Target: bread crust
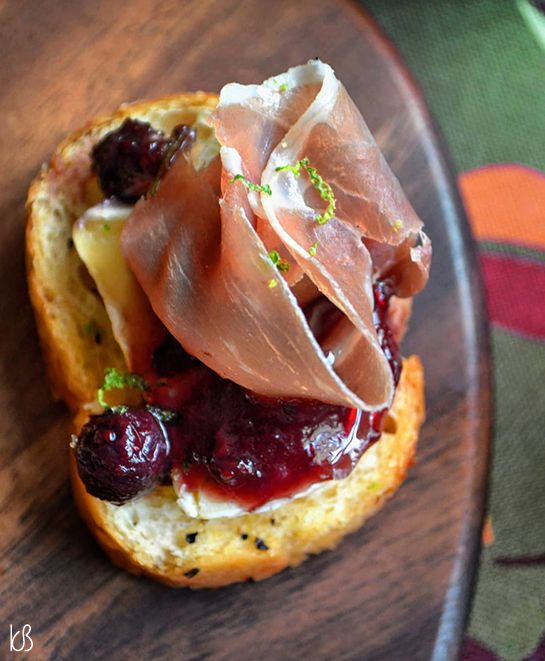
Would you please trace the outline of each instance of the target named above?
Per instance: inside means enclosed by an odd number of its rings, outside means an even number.
[[[75,500],[79,510],[94,536],[115,564],[134,574],[142,574],[171,586],[196,588],[217,587],[249,579],[261,580],[303,561],[307,556],[334,547],[344,535],[356,530],[398,489],[413,461],[419,430],[424,418],[424,383],[422,366],[417,356],[404,359],[401,380],[380,441],[366,453],[349,479],[330,483],[322,492],[292,501],[272,512],[208,521],[189,519],[178,506],[172,487],[160,487],[151,494],[118,507],[89,496],[78,476],[74,458],[70,452],[70,467]],[[215,94],[199,92],[126,105],[110,116],[98,118],[67,138],[31,185],[27,202],[26,259],[29,290],[51,386],[55,397],[64,400],[72,410],[77,431],[89,414],[106,366],[125,367],[123,357],[113,337],[106,311],[70,242],[72,224],[84,210],[100,199],[88,156],[92,145],[130,115],[155,123],[153,118],[169,121],[191,108],[214,108],[218,98]],[[86,320],[92,318],[100,329],[100,342],[82,332]],[[149,533],[154,524],[167,532],[168,541]],[[197,528],[199,542],[188,545],[185,535]],[[410,305],[404,307],[399,324],[405,323]],[[266,549],[258,548],[257,539],[265,542]]]

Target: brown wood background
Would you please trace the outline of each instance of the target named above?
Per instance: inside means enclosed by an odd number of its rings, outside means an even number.
[[[383,37],[355,4],[325,0],[183,1],[18,0],[0,3],[0,576],[0,658],[9,658],[9,625],[31,624],[34,644],[31,659],[209,659],[430,659],[456,659],[473,577],[484,496],[489,426],[489,380],[480,284],[463,215],[452,180],[418,91]],[[66,452],[68,421],[64,407],[50,400],[25,285],[23,256],[24,202],[29,181],[65,135],[95,115],[112,111],[121,102],[197,88],[217,90],[227,81],[255,82],[316,55],[333,65],[358,104],[434,240],[434,262],[430,286],[417,300],[413,325],[404,350],[421,353],[427,372],[428,419],[421,439],[417,463],[406,485],[378,516],[334,551],[312,559],[296,571],[287,571],[269,581],[206,592],[175,591],[115,570],[92,540],[73,508],[67,477]]]

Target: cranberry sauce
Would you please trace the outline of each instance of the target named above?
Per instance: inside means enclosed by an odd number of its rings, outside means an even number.
[[[233,383],[218,378],[216,382],[196,395],[183,408],[179,422],[172,436],[172,464],[179,468],[177,476],[189,490],[203,489],[220,498],[234,500],[250,510],[274,498],[289,496],[315,482],[347,474],[353,466],[345,451],[355,434],[359,417],[355,411],[314,401],[262,399],[250,393]]]
[[[90,493],[117,503],[124,501],[160,482],[167,467],[174,469],[176,481],[190,491],[203,490],[219,498],[235,501],[250,511],[273,499],[291,496],[316,482],[348,476],[365,450],[380,438],[384,411],[371,414],[356,410],[309,400],[283,400],[260,397],[219,376],[183,350],[177,342],[170,337],[155,352],[153,359],[154,374],[146,398],[149,405],[176,412],[176,420],[162,423],[147,409],[110,412],[93,417],[83,429],[76,445],[79,472]],[[375,321],[379,337],[397,383],[401,368],[399,352],[387,324],[387,312],[390,288],[380,282],[375,289]],[[307,316],[318,337],[333,326],[339,314],[335,307],[322,299],[307,310]]]
[[[133,119],[127,118],[119,128],[105,135],[99,143],[93,148],[91,156],[93,169],[97,174],[101,188],[106,197],[114,196],[120,200],[134,204],[141,196],[146,194],[152,185],[170,167],[179,151],[195,140],[195,130],[185,125],[180,125],[174,128],[172,135],[168,137],[161,131],[153,129],[148,123]]]
[[[387,281],[379,281],[374,286],[374,322],[380,344],[387,359],[393,374],[395,385],[399,383],[402,365],[402,360],[398,345],[388,324],[388,311],[389,301],[393,293],[393,286]]]

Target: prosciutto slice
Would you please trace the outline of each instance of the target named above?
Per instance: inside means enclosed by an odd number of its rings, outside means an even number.
[[[139,202],[128,220],[121,240],[125,257],[158,316],[184,348],[221,375],[259,394],[281,398],[304,397],[372,411],[390,406],[394,392],[393,376],[378,340],[373,321],[373,278],[391,277],[398,296],[410,296],[424,286],[429,270],[430,244],[415,213],[387,165],[360,114],[329,66],[314,60],[257,86],[227,85],[222,90],[219,104],[210,119],[222,148],[221,153],[204,171],[196,172],[189,155],[181,155],[167,173],[156,196]],[[345,314],[320,347],[298,303],[311,300],[321,291]],[[328,204],[321,198],[305,170],[296,177],[292,167],[305,158],[332,188],[336,203],[334,215],[323,225],[316,220]],[[288,273],[278,271],[268,255],[274,249],[291,264]],[[248,191],[236,175],[261,186],[264,192]]]
[[[299,265],[329,297],[332,284],[342,286],[343,296],[332,297],[348,316],[353,316],[361,292],[342,282],[348,264],[353,272],[368,273],[365,264],[371,259],[373,276],[393,278],[398,296],[410,296],[421,290],[427,281],[431,257],[431,243],[422,230],[422,224],[383,157],[359,111],[329,65],[314,60],[256,86],[226,85],[221,92],[219,106],[210,117],[220,143],[234,149],[240,154],[245,170],[254,182],[270,186],[274,193],[271,197],[264,195],[253,206],[258,216],[265,217],[281,242],[287,247]],[[295,164],[305,156],[332,188],[336,201],[336,213],[326,227],[313,222],[325,206],[307,176],[294,177],[291,171],[276,172],[278,167]],[[309,259],[308,249],[318,241],[316,259]]]
[[[195,171],[190,159],[181,155],[166,175],[155,198],[140,201],[129,218],[122,239],[124,253],[133,272],[148,296],[157,315],[187,350],[218,373],[257,393],[283,398],[304,397],[373,411],[389,404],[393,395],[393,385],[390,370],[378,343],[353,373],[350,383],[342,380],[332,367],[316,340],[292,292],[270,260],[266,249],[253,226],[253,215],[244,186],[227,185],[223,199],[218,201],[219,161],[213,162],[206,173]]]

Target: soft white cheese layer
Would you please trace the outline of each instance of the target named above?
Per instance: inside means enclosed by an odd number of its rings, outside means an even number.
[[[189,492],[175,470],[172,474],[173,487],[178,497],[177,504],[188,517],[199,519],[233,518],[252,513],[262,513],[275,510],[292,501],[313,494],[318,494],[329,486],[333,480],[315,483],[288,498],[273,499],[251,512],[232,501],[216,499],[201,491]],[[378,462],[377,452],[379,446],[375,444],[360,457],[359,464],[363,464],[364,470],[371,471],[375,470]]]
[[[235,518],[250,513],[250,512],[234,501],[216,499],[201,491],[189,492],[184,483],[173,474],[173,486],[178,497],[177,504],[188,517],[202,519]],[[326,487],[330,482],[326,481],[313,484],[288,498],[274,499],[255,509],[251,513],[260,513],[272,511],[292,501],[318,492]]]

